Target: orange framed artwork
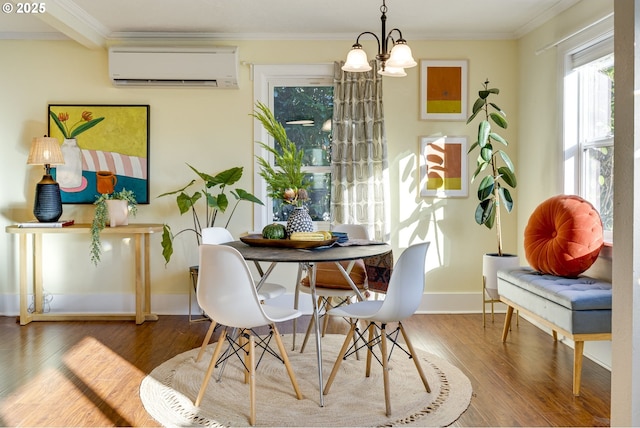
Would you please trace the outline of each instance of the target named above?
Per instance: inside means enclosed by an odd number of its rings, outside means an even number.
[[[468,71],[468,60],[421,60],[421,119],[428,120],[450,120],[455,121],[467,119],[468,89],[467,79]]]
[[[467,172],[467,139],[463,137],[444,137],[421,137],[420,146],[420,196],[445,198],[452,197],[468,197]]]

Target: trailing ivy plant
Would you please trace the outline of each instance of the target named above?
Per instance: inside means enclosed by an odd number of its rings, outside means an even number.
[[[190,212],[193,222],[193,227],[183,229],[174,234],[168,224],[164,224],[161,243],[165,262],[169,262],[173,253],[173,241],[180,235],[186,232],[191,232],[195,234],[197,245],[201,244],[202,228],[215,226],[219,214],[225,212],[229,207],[229,200],[225,192],[227,187],[239,181],[243,173],[243,167],[234,167],[221,172],[213,176],[199,171],[191,165],[186,164],[201,180],[192,179],[185,187],[159,195],[158,197],[176,195],[176,203],[181,215]],[[259,199],[252,194],[240,188],[230,191],[231,195],[235,198],[235,202],[224,227],[227,228],[239,203],[243,201],[264,205]],[[186,193],[187,189],[196,183],[203,187],[191,194]]]
[[[95,214],[90,228],[91,240],[90,248],[91,260],[96,266],[99,263],[102,252],[102,247],[100,239],[100,234],[109,220],[108,210],[106,200],[124,200],[128,202],[129,213],[135,216],[137,213],[137,201],[134,192],[124,188],[120,191],[109,194],[100,194],[94,203],[95,207]]]
[[[514,203],[509,189],[518,186],[513,164],[507,153],[497,147],[498,144],[508,146],[508,141],[492,129],[492,123],[501,129],[507,129],[508,125],[505,112],[497,105],[488,99],[493,95],[499,95],[499,88],[490,88],[488,79],[484,84],[484,88],[478,92],[479,97],[474,103],[471,116],[467,119],[467,124],[471,123],[479,113],[482,118],[478,126],[477,139],[471,146],[468,153],[478,149],[476,168],[471,179],[472,184],[477,178],[482,177],[478,186],[477,195],[480,202],[475,211],[475,221],[480,225],[484,225],[490,229],[496,228],[497,236],[497,252],[498,256],[503,256],[500,214],[502,204],[508,213],[512,211]]]

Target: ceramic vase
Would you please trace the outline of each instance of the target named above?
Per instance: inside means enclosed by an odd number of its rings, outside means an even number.
[[[293,232],[312,232],[314,228],[313,221],[306,207],[295,207],[293,211],[289,215],[287,222],[286,230],[289,237]]]
[[[82,184],[82,154],[75,138],[64,139],[61,149],[65,163],[57,166],[56,169],[56,180],[61,188],[71,189],[80,187]]]
[[[105,200],[107,207],[110,223],[110,227],[123,226],[128,225],[128,218],[129,212],[128,205],[128,201],[124,200],[115,199]]]

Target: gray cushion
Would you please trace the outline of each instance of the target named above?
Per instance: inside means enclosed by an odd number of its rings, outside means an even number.
[[[574,334],[597,333],[611,332],[611,307],[612,303],[611,284],[607,282],[584,276],[576,278],[566,278],[540,273],[525,267],[514,269],[498,271],[498,293],[511,301]]]

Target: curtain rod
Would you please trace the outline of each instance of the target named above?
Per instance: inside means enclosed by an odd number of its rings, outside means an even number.
[[[603,17],[580,29],[562,38],[539,49],[534,54],[539,55],[554,47],[555,47],[564,42],[591,28],[596,25],[606,20],[614,15],[612,11],[611,13]]]

